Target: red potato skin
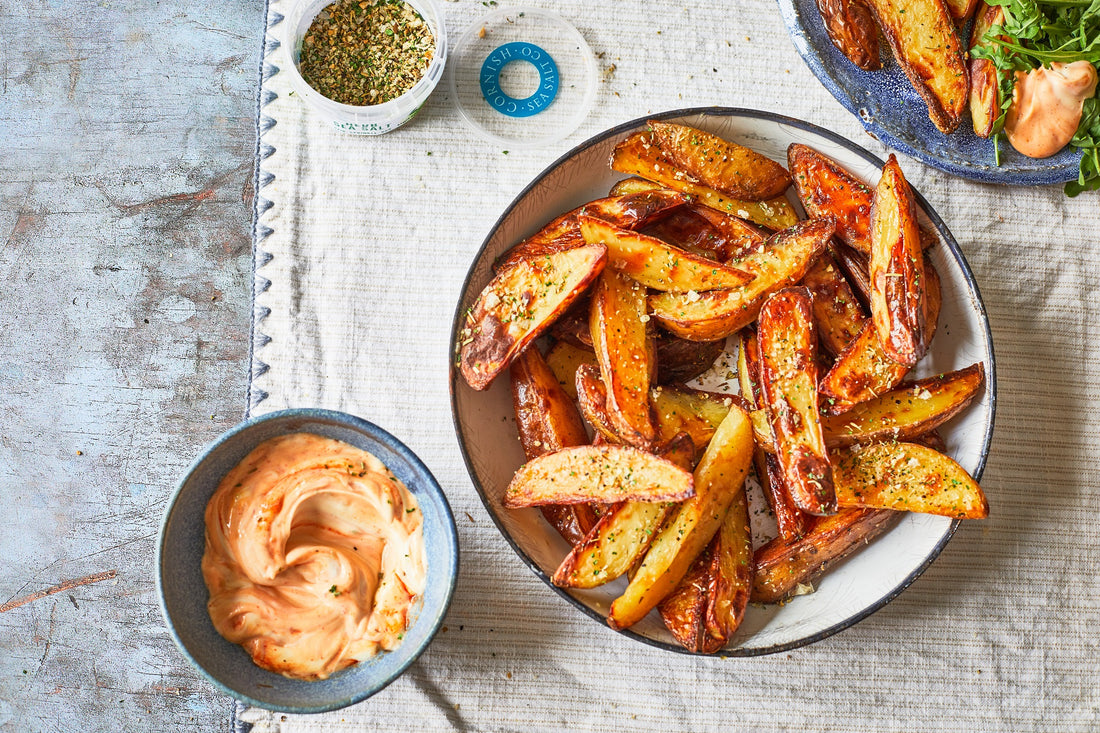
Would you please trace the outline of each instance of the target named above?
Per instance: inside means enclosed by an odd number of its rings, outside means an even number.
[[[872,249],[870,258],[871,316],[877,332],[881,348],[888,358],[904,366],[914,366],[923,356],[929,346],[924,334],[925,305],[924,258],[920,241],[914,197],[895,157],[891,155],[883,169],[883,175],[876,189],[871,212],[872,228]]]
[[[769,416],[775,441],[776,455],[794,503],[804,512],[816,515],[827,515],[837,512],[827,452],[817,410],[817,342],[812,311],[812,296],[806,287],[793,287],[781,290],[767,300],[759,316],[757,337],[760,355],[760,378],[765,408]],[[813,408],[808,415],[793,405],[788,390],[810,390],[805,399]],[[790,362],[778,357],[785,350],[795,355]]]

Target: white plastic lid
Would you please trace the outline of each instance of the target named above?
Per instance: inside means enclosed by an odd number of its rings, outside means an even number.
[[[488,141],[512,148],[533,148],[557,142],[572,133],[589,113],[594,101],[598,79],[595,58],[581,34],[560,16],[537,8],[517,7],[495,10],[474,22],[457,40],[451,54],[449,79],[451,95],[462,117],[477,133]]]

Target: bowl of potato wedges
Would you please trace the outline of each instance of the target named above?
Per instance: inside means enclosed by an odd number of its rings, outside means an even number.
[[[852,626],[896,597],[934,561],[964,519],[979,521],[997,508],[978,485],[993,434],[996,367],[988,321],[974,277],[949,229],[906,179],[897,160],[882,161],[848,140],[806,122],[754,110],[699,108],[667,112],[619,125],[582,143],[545,170],[506,208],[475,257],[463,287],[453,324],[450,384],[455,431],[473,483],[503,537],[544,584],[597,622],[645,643],[682,653],[752,656],[800,647]]]

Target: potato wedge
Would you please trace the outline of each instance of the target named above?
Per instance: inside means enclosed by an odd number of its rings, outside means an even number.
[[[849,411],[840,415],[823,417],[822,422],[826,443],[829,448],[895,440],[907,441],[933,430],[962,411],[979,393],[984,380],[984,367],[980,362],[960,370],[904,384],[874,399],[858,404]]]
[[[834,230],[832,220],[815,219],[800,223],[772,236],[763,250],[740,261],[737,266],[753,275],[754,279],[743,286],[729,290],[682,294],[661,293],[650,296],[649,305],[652,314],[666,330],[682,338],[706,341],[723,338],[741,329],[755,320],[764,301],[770,294],[801,279],[809,267],[824,250]]]
[[[984,518],[988,516],[988,502],[979,485],[951,458],[927,447],[911,443],[893,442],[873,444],[852,450],[841,450],[832,454],[837,499],[841,507],[854,508],[887,509],[932,514],[955,518]]]
[[[927,104],[929,117],[938,129],[945,133],[952,133],[959,125],[968,98],[968,81],[967,72],[952,18],[942,0],[866,0],[895,56],[913,86]]]
[[[652,139],[652,133],[640,132],[629,137],[617,145],[612,154],[611,169],[633,176],[638,176],[667,188],[694,196],[699,202],[716,210],[737,216],[773,230],[780,230],[797,223],[798,217],[789,201],[782,195],[763,201],[748,201],[738,199],[704,185],[663,157]]]
[[[588,243],[600,243],[607,247],[610,266],[640,283],[656,290],[674,292],[703,291],[740,286],[752,279],[748,273],[691,253],[647,235],[616,227],[599,219],[581,215],[578,219],[582,235]]]
[[[486,390],[494,378],[532,341],[537,337],[584,292],[587,287],[603,270],[607,260],[606,248],[601,245],[587,245],[529,260],[521,260],[500,271],[486,287],[467,313],[466,322],[459,334],[459,350],[460,370],[469,385],[477,390]]]
[[[828,157],[807,146],[795,143],[788,146],[788,163],[798,196],[809,217],[818,218],[833,216],[836,220],[836,237],[860,253],[869,254],[871,250],[870,215],[873,198],[873,189]],[[938,243],[938,235],[921,225],[920,230],[922,246],[926,249]]]
[[[575,385],[578,405],[585,421],[592,426],[595,432],[611,443],[620,444],[625,443],[612,425],[606,402],[607,398],[606,388],[602,380],[598,364],[581,364],[575,372]]]
[[[671,384],[688,382],[709,370],[725,350],[725,340],[707,341],[691,341],[661,332],[656,339],[657,381],[661,384]]]
[[[664,458],[627,446],[604,445],[571,447],[528,461],[516,473],[505,492],[504,506],[511,508],[549,504],[572,504],[586,502],[611,503],[625,501],[666,502],[683,500],[695,496],[694,481],[691,473]]]
[[[871,12],[861,0],[817,0],[817,6],[823,20],[826,31],[834,46],[858,67],[867,71],[877,70],[882,67],[880,56],[878,27]]]
[[[578,347],[571,343],[564,341],[558,341],[549,351],[546,358],[546,362],[553,373],[559,384],[570,398],[577,400],[576,375],[577,369],[583,364],[590,364],[598,366],[594,352]]]
[[[552,578],[552,582],[561,587],[593,588],[611,581],[628,572],[641,558],[665,520],[677,505],[671,502],[644,502],[626,501],[613,506],[600,517],[591,530],[564,559]],[[690,470],[694,463],[695,447],[687,433],[678,433],[659,450],[660,455],[686,470]]]
[[[754,411],[750,413],[754,431],[754,467],[758,481],[775,518],[780,536],[786,538],[798,537],[804,533],[808,518],[795,505],[774,452],[774,439],[766,413],[760,408],[763,398],[760,386],[759,369],[759,352],[755,334],[744,330],[740,341],[738,375],[742,396],[749,400]]]
[[[678,433],[685,432],[690,435],[695,445],[702,447],[709,443],[718,427],[726,417],[732,405],[741,403],[737,396],[697,390],[678,385],[666,385],[652,389],[650,395],[658,428],[658,436],[661,441],[668,441]]]
[[[706,621],[711,593],[713,565],[712,556],[713,541],[711,546],[705,549],[693,563],[679,584],[657,607],[665,626],[681,645],[691,652],[709,654],[717,651],[725,644],[724,640],[710,636]]]
[[[699,554],[708,545],[738,493],[743,491],[743,483],[751,464],[753,443],[751,426],[747,414],[738,406],[733,406],[713,437],[695,471],[695,496],[681,505],[650,546],[642,563],[623,594],[613,602],[608,617],[608,623],[614,628],[626,628],[638,622],[676,587]]]
[[[533,347],[527,349],[513,361],[510,369],[513,400],[520,440],[527,460],[568,447],[588,444],[588,438],[576,406],[558,382],[556,377],[537,349]],[[597,521],[589,507],[579,504],[570,506],[543,506],[541,510],[545,518],[572,546],[581,542]]]
[[[588,444],[589,440],[577,407],[559,383],[555,375],[537,349],[532,347],[527,349],[513,361],[510,371],[513,401],[520,440],[527,460],[568,447]]]
[[[1001,114],[999,91],[1000,74],[991,60],[979,58],[971,58],[969,62],[969,105],[974,132],[978,137],[987,138],[995,132],[996,123]],[[969,46],[971,50],[988,45],[985,36],[991,27],[1004,24],[1004,7],[982,3],[979,7],[971,33]]]
[[[866,313],[869,309],[870,293],[869,264],[867,256],[847,246],[834,244],[829,248],[842,270],[854,293],[858,298]]]
[[[925,302],[924,257],[920,242],[914,197],[895,157],[892,153],[883,169],[882,176],[876,188],[871,213],[872,227],[871,231],[872,249],[870,254],[871,314],[883,353],[893,361],[906,366],[913,366],[922,358],[928,347],[924,329]]]
[[[866,319],[866,315],[831,252],[827,251],[807,270],[801,284],[809,289],[813,297],[812,307],[820,345],[832,355],[839,354],[858,334]]]
[[[651,120],[648,124],[661,153],[677,166],[705,185],[736,198],[751,201],[761,201],[781,195],[791,183],[790,175],[781,165],[750,149],[699,129],[677,124]]]
[[[590,324],[595,354],[607,393],[607,410],[616,433],[627,442],[642,448],[649,447],[656,433],[650,416],[649,393],[652,353],[644,320],[646,313],[646,291],[644,286],[611,269],[606,269],[597,280],[592,297]]]
[[[870,400],[897,386],[904,378],[909,368],[890,359],[882,351],[874,324],[868,319],[857,338],[838,355],[832,367],[821,380],[819,391],[822,398],[822,408],[828,415],[838,415],[847,411],[857,404]],[[925,341],[930,343],[934,334],[941,304],[938,272],[927,258],[925,264],[926,307],[925,324]]]
[[[624,229],[636,229],[641,228],[682,207],[691,201],[691,197],[668,189],[652,189],[595,200],[558,217],[508,251],[494,266],[497,272],[521,260],[567,250],[585,244],[578,225],[578,216],[584,215],[606,221]]]
[[[726,214],[703,205],[693,205],[679,210],[647,227],[644,231],[665,241],[694,253],[729,263],[740,259],[762,248],[767,237],[755,226],[738,217]]]
[[[831,473],[818,411],[816,337],[812,311],[812,297],[805,287],[783,289],[771,296],[764,305],[759,315],[757,338],[760,355],[760,383],[763,395],[763,405],[769,417],[775,441],[776,454],[793,501],[800,510],[809,514],[824,515],[835,513],[837,504],[832,486]]]
[[[752,538],[746,494],[743,490],[736,493],[712,543],[712,565],[710,574],[705,617],[706,635],[723,645],[730,639],[742,622],[750,598],[754,564]]]
[[[808,585],[835,563],[888,529],[898,513],[884,510],[858,509],[845,509],[832,516],[815,518],[812,527],[800,538],[777,538],[758,548],[755,553],[755,570],[751,598],[752,603],[775,603],[785,600],[801,586]]]

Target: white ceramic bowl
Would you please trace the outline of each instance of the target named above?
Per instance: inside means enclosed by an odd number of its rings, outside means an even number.
[[[339,130],[360,135],[378,135],[394,130],[409,121],[419,110],[441,79],[446,62],[448,46],[443,10],[432,0],[406,0],[421,16],[432,30],[436,40],[435,54],[423,77],[406,93],[386,103],[368,106],[358,106],[339,103],[323,95],[308,84],[299,71],[300,56],[302,41],[315,17],[334,0],[297,0],[290,7],[279,32],[283,35],[281,43],[285,44],[292,63],[285,70],[297,94],[309,103],[316,112]]]
[[[809,123],[764,112],[724,108],[707,108],[667,112],[628,122],[593,137],[556,161],[518,196],[499,219],[472,263],[456,310],[452,344],[465,312],[492,277],[491,265],[498,256],[556,216],[593,199],[605,196],[613,183],[625,176],[609,169],[607,162],[614,145],[655,118],[699,127],[759,151],[785,165],[788,144],[804,143],[831,157],[873,185],[877,182],[883,162],[853,143]],[[959,520],[907,513],[891,530],[829,571],[816,584],[816,592],[795,598],[782,606],[750,606],[742,625],[723,653],[744,656],[772,653],[812,643],[858,622],[897,596],[927,568],[953,535]],[[626,588],[624,579],[593,590],[566,590],[553,586],[548,579],[568,551],[568,545],[535,509],[505,510],[500,499],[514,472],[524,459],[518,438],[507,376],[497,380],[486,393],[472,390],[451,364],[452,414],[468,470],[493,520],[518,554],[548,586],[602,625],[611,602]],[[996,380],[993,349],[987,317],[970,269],[946,225],[918,194],[925,212],[924,223],[937,229],[943,242],[929,253],[941,276],[943,302],[938,331],[929,354],[916,368],[915,375],[921,377],[984,362],[987,377],[983,394],[961,414],[940,428],[950,454],[977,479],[982,474],[993,430]],[[683,653],[654,612],[624,634],[644,642]]]

